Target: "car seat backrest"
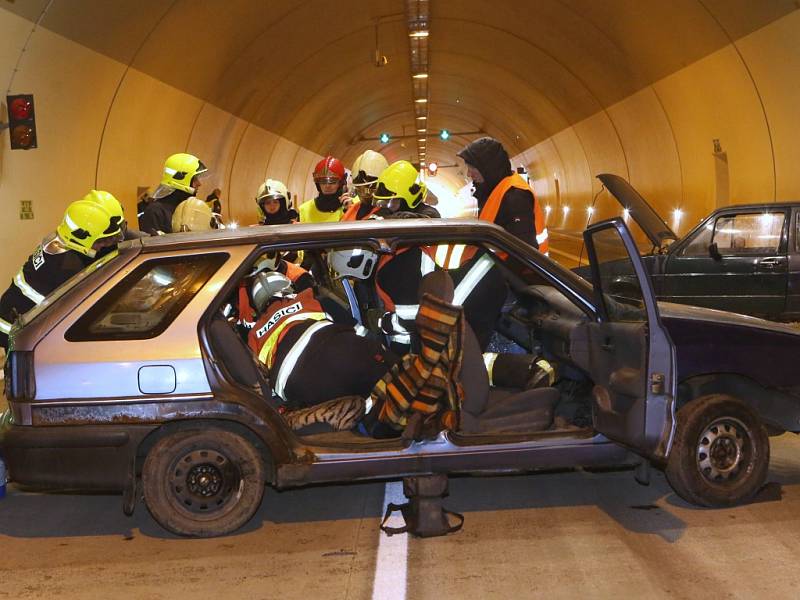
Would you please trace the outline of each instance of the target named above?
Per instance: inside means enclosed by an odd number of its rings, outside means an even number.
[[[235,382],[247,387],[260,386],[262,381],[255,364],[253,355],[233,328],[224,318],[219,317],[212,320],[208,330],[208,339],[216,358],[221,361]]]

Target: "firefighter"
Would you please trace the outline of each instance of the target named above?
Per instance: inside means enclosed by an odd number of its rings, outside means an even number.
[[[83,198],[69,205],[60,224],[55,232],[46,237],[15,275],[10,285],[0,298],[0,347],[8,349],[10,328],[15,319],[41,303],[54,290],[94,261],[112,251],[123,238],[124,215],[120,204],[109,192],[93,190]]]
[[[140,220],[140,228],[146,233],[153,235],[172,233],[172,217],[177,205],[190,197],[196,195],[202,184],[201,180],[208,172],[207,167],[195,156],[184,153],[179,153],[168,157],[165,163],[161,182],[153,194],[154,201],[148,203]]]
[[[480,219],[496,223],[517,237],[533,246],[543,253],[548,251],[548,235],[541,209],[528,183],[518,173],[512,173],[509,157],[501,143],[493,138],[483,137],[470,143],[457,154],[464,161],[467,174],[474,184]]]
[[[290,195],[285,184],[279,180],[271,179],[267,179],[259,188],[256,198],[256,202],[259,215],[259,224],[266,225],[271,225],[288,224],[297,222],[299,218],[298,212],[289,206]]]
[[[389,165],[385,157],[381,154],[372,150],[367,150],[356,159],[353,165],[353,185],[356,191],[357,199],[347,210],[341,220],[347,221],[362,220],[379,214],[380,208],[373,204],[373,195],[376,188],[378,178]]]
[[[380,320],[380,328],[387,335],[391,349],[402,355],[415,347],[414,324],[419,307],[418,290],[422,277],[435,270],[436,266],[428,248],[424,246],[400,247],[394,254],[382,256],[378,262],[375,275],[375,288],[385,311]],[[434,218],[439,216],[438,211],[425,203],[427,188],[420,180],[419,173],[409,161],[397,161],[384,170],[377,180],[373,203],[384,211],[384,218]]]
[[[260,362],[266,366],[275,393],[289,409],[304,408],[345,396],[369,397],[374,385],[391,367],[397,359],[383,348],[378,341],[357,335],[353,327],[334,323],[314,295],[313,288],[295,294],[288,278],[276,272],[259,272],[253,279],[250,297],[252,305],[260,316],[249,334],[248,343]]]
[[[178,204],[172,216],[171,223],[171,230],[176,233],[181,232],[196,232],[209,231],[216,228],[217,222],[214,214],[207,203],[195,197],[191,197]]]
[[[343,196],[345,196],[346,174],[343,163],[330,155],[318,162],[313,172],[313,178],[318,194],[315,198],[308,200],[299,206],[300,222],[335,222],[341,220],[344,212]]]

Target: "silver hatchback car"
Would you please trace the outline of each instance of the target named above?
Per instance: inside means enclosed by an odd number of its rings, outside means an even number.
[[[10,416],[2,424],[0,447],[14,482],[34,488],[120,491],[128,515],[140,497],[163,527],[181,535],[210,536],[232,532],[249,520],[260,504],[266,483],[280,488],[325,482],[397,478],[416,475],[526,471],[567,467],[651,464],[664,469],[674,490],[685,499],[701,505],[722,506],[748,500],[764,483],[769,461],[769,434],[800,430],[800,374],[795,367],[800,350],[800,334],[785,326],[719,311],[658,303],[629,232],[620,219],[596,224],[584,234],[592,261],[593,285],[495,226],[481,221],[432,219],[266,227],[199,234],[178,234],[126,242],[116,253],[97,262],[56,291],[16,325],[5,370]],[[373,439],[353,431],[294,431],[286,422],[263,370],[224,311],[255,262],[267,251],[303,252],[323,297],[378,336],[373,311],[353,290],[332,280],[322,259],[331,250],[357,247],[388,255],[413,246],[471,245],[489,256],[502,279],[506,300],[492,334],[507,351],[546,357],[558,370],[557,381],[535,391],[490,387],[481,356],[460,374],[465,389],[457,426],[420,439]],[[622,270],[639,285],[616,298],[605,291]],[[373,283],[358,281],[362,293]]]

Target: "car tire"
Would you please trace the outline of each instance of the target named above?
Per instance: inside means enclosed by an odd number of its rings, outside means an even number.
[[[215,428],[201,430],[183,431],[168,434],[153,445],[146,457],[142,474],[145,503],[154,519],[167,530],[178,535],[196,537],[212,537],[227,534],[236,530],[247,522],[257,510],[263,497],[266,475],[264,462],[258,450],[247,439],[233,432]]]
[[[747,501],[763,486],[768,472],[770,452],[769,438],[765,427],[754,410],[735,397],[723,394],[711,394],[691,401],[678,411],[676,433],[665,471],[667,479],[674,491],[683,499],[698,506],[715,507],[731,506]]]

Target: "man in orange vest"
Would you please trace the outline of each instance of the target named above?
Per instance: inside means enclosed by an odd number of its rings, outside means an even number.
[[[528,183],[518,173],[512,173],[509,157],[501,142],[489,137],[484,137],[471,142],[457,154],[466,164],[467,176],[472,179],[475,189],[474,195],[478,203],[479,218],[499,225],[517,237],[545,253],[548,249],[548,236],[541,210]]]

